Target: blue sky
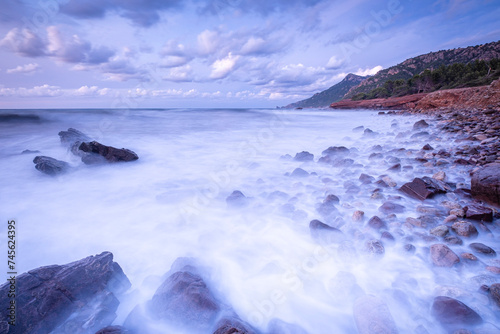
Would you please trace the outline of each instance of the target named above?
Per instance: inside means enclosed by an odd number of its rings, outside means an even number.
[[[207,107],[272,107],[284,105],[310,96],[340,81],[347,73],[370,74],[417,55],[439,50],[480,44],[500,40],[500,0],[452,0],[448,1],[404,0],[352,0],[348,1],[318,0],[1,0],[0,5],[0,108],[88,108]]]

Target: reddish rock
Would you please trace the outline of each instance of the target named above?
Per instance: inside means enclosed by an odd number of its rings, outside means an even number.
[[[496,252],[490,247],[481,243],[472,243],[468,246],[478,253],[490,256],[496,256]]]
[[[499,283],[495,283],[490,286],[489,291],[491,297],[497,305],[499,308],[500,306],[500,285]]]
[[[403,213],[406,209],[403,205],[398,204],[388,201],[378,208],[379,211],[385,214],[399,213]]]
[[[443,244],[433,244],[430,248],[431,259],[436,266],[443,267],[451,267],[460,261],[459,257],[447,246]]]
[[[493,210],[490,208],[477,204],[472,204],[465,207],[464,206],[465,217],[469,219],[490,222],[492,222],[493,218]]]
[[[492,163],[484,166],[472,174],[471,183],[471,192],[473,197],[481,199],[500,206],[500,163]]]
[[[384,228],[386,228],[386,225],[384,221],[377,216],[373,216],[368,222],[368,226],[369,226],[374,229],[378,230]]]
[[[444,182],[427,177],[421,178],[416,178],[411,182],[405,184],[399,189],[404,193],[413,198],[420,200],[424,200],[433,196],[440,193],[446,193],[448,189],[447,185]]]
[[[432,307],[431,313],[444,327],[452,329],[458,329],[463,326],[470,326],[482,323],[482,318],[472,309],[463,303],[453,298],[443,296],[439,296],[434,299]]]
[[[454,223],[453,222],[452,228],[458,235],[466,237],[473,237],[477,236],[478,232],[476,228],[472,223],[463,221],[459,221]]]
[[[418,130],[429,127],[429,125],[425,120],[421,120],[413,124],[413,130]]]
[[[356,101],[348,100],[344,100],[337,102],[331,104],[330,107],[336,109],[407,109],[411,106],[413,106],[424,97],[428,94],[426,93],[408,95],[401,97],[393,97],[385,99],[379,98],[380,99],[364,100]]]

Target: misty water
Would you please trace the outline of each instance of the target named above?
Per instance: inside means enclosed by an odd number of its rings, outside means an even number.
[[[301,326],[311,333],[357,333],[352,309],[356,298],[365,293],[377,296],[386,303],[400,331],[406,333],[425,328],[431,333],[444,332],[429,313],[433,298],[439,295],[458,297],[479,313],[487,323],[496,321],[487,297],[478,292],[478,286],[491,282],[473,267],[435,268],[430,260],[428,242],[403,225],[406,218],[420,216],[416,209],[422,202],[410,199],[397,191],[400,186],[418,176],[430,176],[438,170],[415,162],[416,153],[427,143],[438,149],[454,145],[444,133],[419,140],[411,138],[413,124],[422,118],[414,116],[380,116],[374,111],[227,109],[189,109],[149,110],[43,110],[1,111],[7,113],[38,115],[40,120],[15,120],[0,123],[0,172],[2,220],[17,219],[18,271],[22,272],[45,265],[66,263],[110,250],[132,283],[132,289],[122,298],[115,324],[121,324],[136,304],[149,300],[174,261],[180,257],[195,257],[206,269],[207,283],[246,321],[263,332],[271,319],[278,318]],[[58,131],[76,128],[103,144],[131,149],[140,156],[136,162],[86,166],[60,143]],[[380,233],[366,226],[367,220],[375,214],[387,221],[389,230],[396,238],[395,242],[384,241],[385,255],[376,257],[365,250],[366,240],[380,239]],[[69,162],[73,168],[66,174],[50,178],[36,170],[32,161],[37,154]],[[311,236],[309,224],[314,218],[342,230],[345,237],[339,244],[324,244]],[[338,167],[317,162],[321,152],[331,146],[345,146],[351,149],[352,164]],[[381,189],[382,196],[372,196],[376,183],[362,184],[358,179],[362,172],[376,178],[387,174],[398,186]],[[470,180],[465,167],[447,168],[448,181],[468,186]],[[328,194],[339,196],[336,215],[325,217],[318,209]],[[391,196],[407,210],[388,217],[377,210]],[[230,207],[225,200],[236,189],[247,197],[246,206]],[[293,157],[302,150],[314,154],[314,162],[294,161]],[[499,235],[493,230],[495,237],[481,233],[475,241],[492,245]],[[351,218],[355,210],[365,211],[365,222],[354,222]],[[369,128],[379,135],[367,136],[361,131],[352,131],[359,126]],[[470,250],[465,243],[451,248],[458,254]],[[424,203],[431,206],[449,198],[442,196]],[[399,160],[403,168],[400,172],[387,170]],[[291,175],[297,167],[310,174],[300,177]],[[416,247],[415,253],[406,252],[404,246],[410,242]],[[36,154],[21,154],[25,149],[41,151]],[[1,227],[3,241],[7,231]]]

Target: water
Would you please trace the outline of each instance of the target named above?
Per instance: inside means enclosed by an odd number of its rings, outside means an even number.
[[[405,252],[403,246],[415,231],[403,228],[406,217],[420,217],[415,208],[422,203],[404,197],[396,201],[406,207],[406,212],[387,218],[377,210],[384,200],[371,198],[375,185],[362,185],[357,179],[362,172],[373,176],[389,175],[400,186],[418,176],[430,176],[437,170],[413,162],[416,152],[427,142],[438,149],[454,144],[443,133],[424,142],[409,138],[413,123],[421,118],[413,116],[379,116],[375,111],[287,111],[254,109],[147,110],[27,110],[14,113],[40,116],[40,120],[0,122],[0,173],[2,220],[15,218],[18,223],[18,272],[45,265],[66,263],[110,250],[133,284],[130,294],[122,298],[116,323],[121,324],[134,305],[150,298],[175,259],[184,256],[195,257],[209,269],[210,284],[242,318],[263,331],[272,317],[300,325],[311,333],[356,332],[352,309],[355,298],[364,293],[375,295],[385,300],[401,332],[412,332],[421,325],[436,334],[441,331],[430,314],[432,299],[441,293],[454,294],[480,312],[485,320],[494,322],[495,316],[486,297],[477,292],[478,285],[470,279],[484,271],[460,267],[453,269],[433,268],[428,253],[430,243],[416,237],[411,243],[417,248],[414,256]],[[86,167],[59,142],[58,131],[75,128],[104,144],[134,150],[141,157],[137,162]],[[346,167],[335,167],[314,162],[300,162],[281,156],[309,150],[318,159],[325,148],[342,145],[354,149],[349,156],[356,164]],[[396,240],[394,244],[384,242],[386,250],[383,257],[373,257],[364,251],[365,242],[381,235],[365,226],[367,219],[375,215],[385,218]],[[20,154],[24,149],[38,150],[45,155],[69,162],[74,168],[70,173],[50,178],[35,170],[32,160],[36,154]],[[319,219],[342,230],[349,239],[340,246],[322,246],[310,236],[309,221]],[[328,193],[340,197],[336,218],[323,218],[317,209]],[[236,189],[247,195],[249,204],[241,208],[229,208],[225,200]],[[469,183],[467,169],[450,167],[446,172],[450,182]],[[498,243],[498,232],[492,227],[493,235],[480,233],[479,240],[495,248]],[[351,129],[361,125],[379,133],[377,137],[367,138]],[[396,159],[413,168],[395,172],[386,171]],[[365,211],[365,223],[351,222],[354,210]],[[297,166],[312,174],[299,178],[289,176]],[[383,189],[384,198],[401,195],[395,189]],[[368,158],[381,144],[383,159]],[[466,242],[452,249],[457,253],[468,250]],[[447,198],[442,196],[428,202],[432,206]],[[2,228],[1,238],[5,240],[6,230]],[[349,181],[360,188],[349,188]]]

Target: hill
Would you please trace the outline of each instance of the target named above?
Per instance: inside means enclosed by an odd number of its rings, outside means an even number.
[[[359,85],[352,87],[349,91],[343,98],[348,99],[358,94],[363,93],[368,94],[374,89],[381,87],[389,80],[396,81],[401,79],[406,81],[415,75],[419,74],[426,70],[431,70],[438,69],[441,65],[448,66],[457,63],[467,64],[475,61],[482,60],[489,61],[496,58],[500,58],[500,41],[485,44],[463,48],[459,48],[434,52],[429,53],[408,59],[401,63],[380,71],[376,74],[362,81]]]
[[[367,77],[360,76],[352,74],[348,74],[342,81],[324,91],[315,94],[311,97],[307,99],[287,105],[283,108],[310,108],[327,107],[333,102],[341,100],[350,89],[355,86],[359,85],[362,81],[366,79]]]

